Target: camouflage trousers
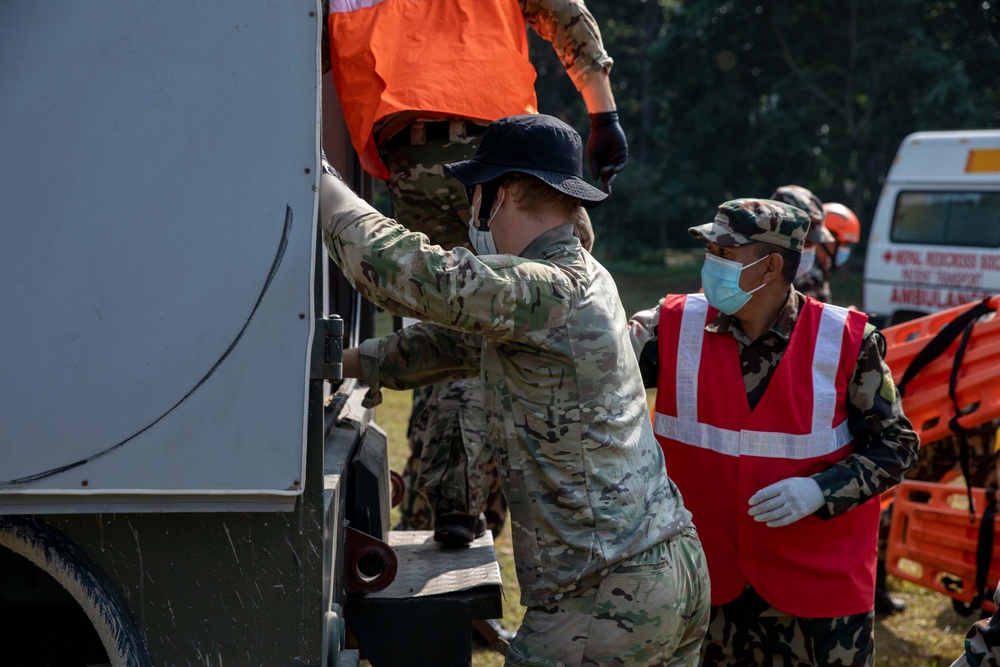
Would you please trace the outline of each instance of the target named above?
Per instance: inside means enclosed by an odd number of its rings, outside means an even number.
[[[408,437],[411,453],[403,473],[405,493],[400,508],[401,519],[397,529],[428,530],[433,527],[434,516],[454,512],[476,516],[486,514],[487,525],[496,536],[506,521],[507,508],[496,466],[485,438],[486,427],[481,379],[475,378],[451,381],[414,389],[411,417],[408,427]]]
[[[485,511],[489,528],[497,535],[506,520],[506,506],[496,468],[485,441],[485,420],[481,381],[462,379],[415,390],[408,432],[410,454],[403,473],[405,491],[397,529],[432,529],[435,515],[454,512],[476,516]],[[480,137],[476,135],[449,140],[431,141],[418,146],[399,146],[383,152],[382,157],[390,172],[388,183],[396,219],[410,229],[426,234],[431,241],[447,249],[468,245],[468,224],[470,208],[463,185],[446,171],[443,164],[471,158],[475,154]]]
[[[753,588],[748,587],[735,601],[711,607],[711,617],[702,649],[700,664],[704,667],[749,667],[779,665],[783,667],[867,667],[874,664],[874,611],[845,617],[827,618],[806,618],[787,615],[773,608],[757,594]]]
[[[673,538],[652,547],[615,567],[596,587],[550,605],[529,608],[506,655],[505,666],[566,667],[581,665],[696,666],[709,612],[710,587],[704,555],[694,527],[690,527]]]
[[[996,449],[996,437],[1000,420],[995,420],[968,431],[970,482],[973,487],[997,488],[997,471],[998,459]],[[960,438],[954,434],[937,441],[920,445],[915,465],[906,475],[906,479],[919,481],[940,482],[949,473],[960,468]],[[892,505],[881,513],[878,544],[878,559],[883,562],[886,554],[892,515]]]
[[[480,136],[474,135],[456,141],[440,140],[432,141],[416,146],[398,146],[380,153],[390,174],[387,184],[392,200],[394,215],[397,221],[412,231],[423,233],[434,243],[448,250],[460,246],[472,249],[468,236],[468,226],[471,210],[464,185],[444,168],[444,164],[473,158],[478,147]]]

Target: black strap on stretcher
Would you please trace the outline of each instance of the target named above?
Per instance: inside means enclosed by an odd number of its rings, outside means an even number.
[[[961,470],[966,482],[970,523],[975,523],[976,511],[971,491],[970,455],[966,429],[958,422],[962,412],[957,399],[957,382],[959,373],[973,328],[978,319],[993,309],[988,306],[989,297],[960,315],[940,330],[938,334],[925,345],[908,366],[898,387],[901,396],[905,395],[905,387],[925,366],[945,352],[961,333],[961,339],[955,353],[949,381],[949,394],[955,414],[949,421],[949,429],[959,437]],[[959,614],[968,615],[981,607],[983,601],[992,594],[988,586],[988,579],[994,544],[994,520],[997,508],[997,489],[986,489],[987,502],[982,515],[977,544],[976,563],[976,596],[967,604],[953,599],[953,606]],[[957,582],[944,581],[945,585],[961,585]]]
[[[989,305],[989,298],[985,298],[979,303],[957,317],[939,331],[921,350],[910,363],[897,387],[901,396],[905,396],[906,385],[927,365],[942,355],[961,334],[962,338],[956,350],[949,382],[949,394],[956,415],[949,421],[949,429],[959,437],[961,470],[966,480],[967,494],[969,504],[970,522],[975,522],[975,509],[971,491],[969,452],[966,429],[962,427],[958,420],[961,414],[956,395],[956,390],[958,375],[972,330],[976,321],[985,314],[993,310]]]
[[[953,598],[952,605],[956,612],[963,616],[967,616],[979,609],[984,601],[992,597],[994,591],[989,588],[989,571],[992,559],[994,543],[994,523],[997,507],[997,489],[986,489],[986,502],[979,530],[976,557],[975,596],[967,605]],[[949,585],[949,581],[944,581],[945,586]]]
[[[939,331],[937,335],[927,343],[911,362],[897,386],[901,396],[905,394],[905,387],[924,367],[944,353],[959,335],[965,329],[983,315],[993,310],[988,306],[989,298],[985,298],[979,303],[957,317]]]

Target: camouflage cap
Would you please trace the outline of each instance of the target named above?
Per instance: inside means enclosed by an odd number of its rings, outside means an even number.
[[[723,246],[738,246],[756,242],[763,242],[801,253],[810,224],[809,216],[800,209],[785,203],[763,199],[737,199],[726,202],[719,207],[717,214],[712,222],[689,228],[689,233],[694,237],[717,243]]]
[[[806,238],[807,242],[820,243],[832,242],[835,240],[832,234],[823,226],[824,214],[823,204],[816,195],[806,188],[796,185],[787,185],[778,188],[771,196],[772,200],[792,205],[806,212],[810,219],[810,228]]]

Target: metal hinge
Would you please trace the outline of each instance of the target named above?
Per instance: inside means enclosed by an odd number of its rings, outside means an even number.
[[[337,315],[333,315],[328,318],[316,318],[310,369],[311,380],[341,380],[343,375],[343,320]]]

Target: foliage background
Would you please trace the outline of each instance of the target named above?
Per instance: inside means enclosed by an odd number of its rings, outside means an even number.
[[[811,189],[824,201],[848,204],[862,222],[864,239],[885,174],[902,139],[914,131],[1000,127],[1000,11],[995,0],[801,0],[794,2],[719,0],[587,0],[615,64],[611,74],[622,123],[630,143],[630,165],[615,183],[613,199],[593,211],[599,259],[640,264],[660,264],[664,249],[691,246],[686,227],[711,219],[718,204],[734,197],[769,196],[778,186],[795,183]],[[539,110],[562,118],[586,135],[589,127],[585,108],[550,46],[532,33],[531,51],[538,73]]]

